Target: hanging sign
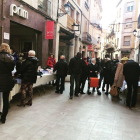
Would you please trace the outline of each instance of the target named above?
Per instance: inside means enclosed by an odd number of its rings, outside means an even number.
[[[54,25],[54,21],[47,21],[46,24],[46,37],[44,38],[49,39],[53,39],[54,34],[53,36]]]

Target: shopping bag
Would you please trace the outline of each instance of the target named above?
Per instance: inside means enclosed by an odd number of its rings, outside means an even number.
[[[99,85],[99,79],[94,77],[90,77],[90,87],[98,87]]]
[[[2,112],[3,108],[3,95],[2,97],[3,93],[1,91],[0,93],[0,112]]]
[[[117,87],[113,85],[110,90],[110,94],[113,96],[117,96],[118,94]]]

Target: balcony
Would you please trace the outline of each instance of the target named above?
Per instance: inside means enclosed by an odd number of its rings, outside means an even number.
[[[45,14],[49,16],[51,16],[51,2],[49,0],[45,0],[41,1],[43,0],[38,0],[38,10]]]
[[[82,38],[82,42],[86,44],[91,45],[92,43],[92,39],[91,35],[87,32],[83,32]]]
[[[124,41],[124,46],[130,46],[130,41]]]
[[[74,30],[73,26],[72,26],[75,22],[75,20],[71,17],[68,15],[67,16],[67,26],[69,29]]]

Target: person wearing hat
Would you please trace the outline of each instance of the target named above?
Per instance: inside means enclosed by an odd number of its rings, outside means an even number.
[[[82,72],[80,78],[79,88],[79,92],[82,94],[86,94],[83,92],[85,85],[85,83],[89,73],[88,66],[87,58],[85,57],[83,57],[80,64]]]
[[[116,86],[118,90],[118,95],[116,96],[112,96],[112,100],[115,101],[120,101],[121,99],[119,96],[120,90],[123,84],[124,78],[123,71],[123,67],[126,62],[127,64],[128,58],[127,57],[123,57],[117,67],[116,74],[115,72],[114,86]]]
[[[125,80],[127,84],[128,93],[127,94],[126,105],[127,107],[125,108],[129,109],[129,108],[133,109],[137,109],[139,107],[136,107],[137,96],[138,88],[138,83],[140,74],[139,65],[137,62],[133,61],[128,61],[125,65],[124,63],[123,72],[124,77],[125,75]],[[133,88],[133,92],[132,90]]]

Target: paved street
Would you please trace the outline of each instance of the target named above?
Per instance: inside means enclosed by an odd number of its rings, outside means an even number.
[[[66,89],[63,95],[58,94],[54,93],[55,88],[51,86],[46,86],[47,90],[46,89],[46,94],[41,93],[40,97],[36,89],[33,102],[33,106],[19,107],[16,106],[19,100],[20,96],[15,97],[12,101],[10,110],[5,124],[0,124],[0,140],[140,140],[140,110],[133,111],[125,109],[123,101],[119,103],[112,103],[111,99],[109,94],[108,98],[104,93],[100,97],[95,93],[91,95],[81,95],[79,98],[75,96],[73,100],[69,100],[69,83],[66,83]],[[86,93],[86,87],[85,90]]]

